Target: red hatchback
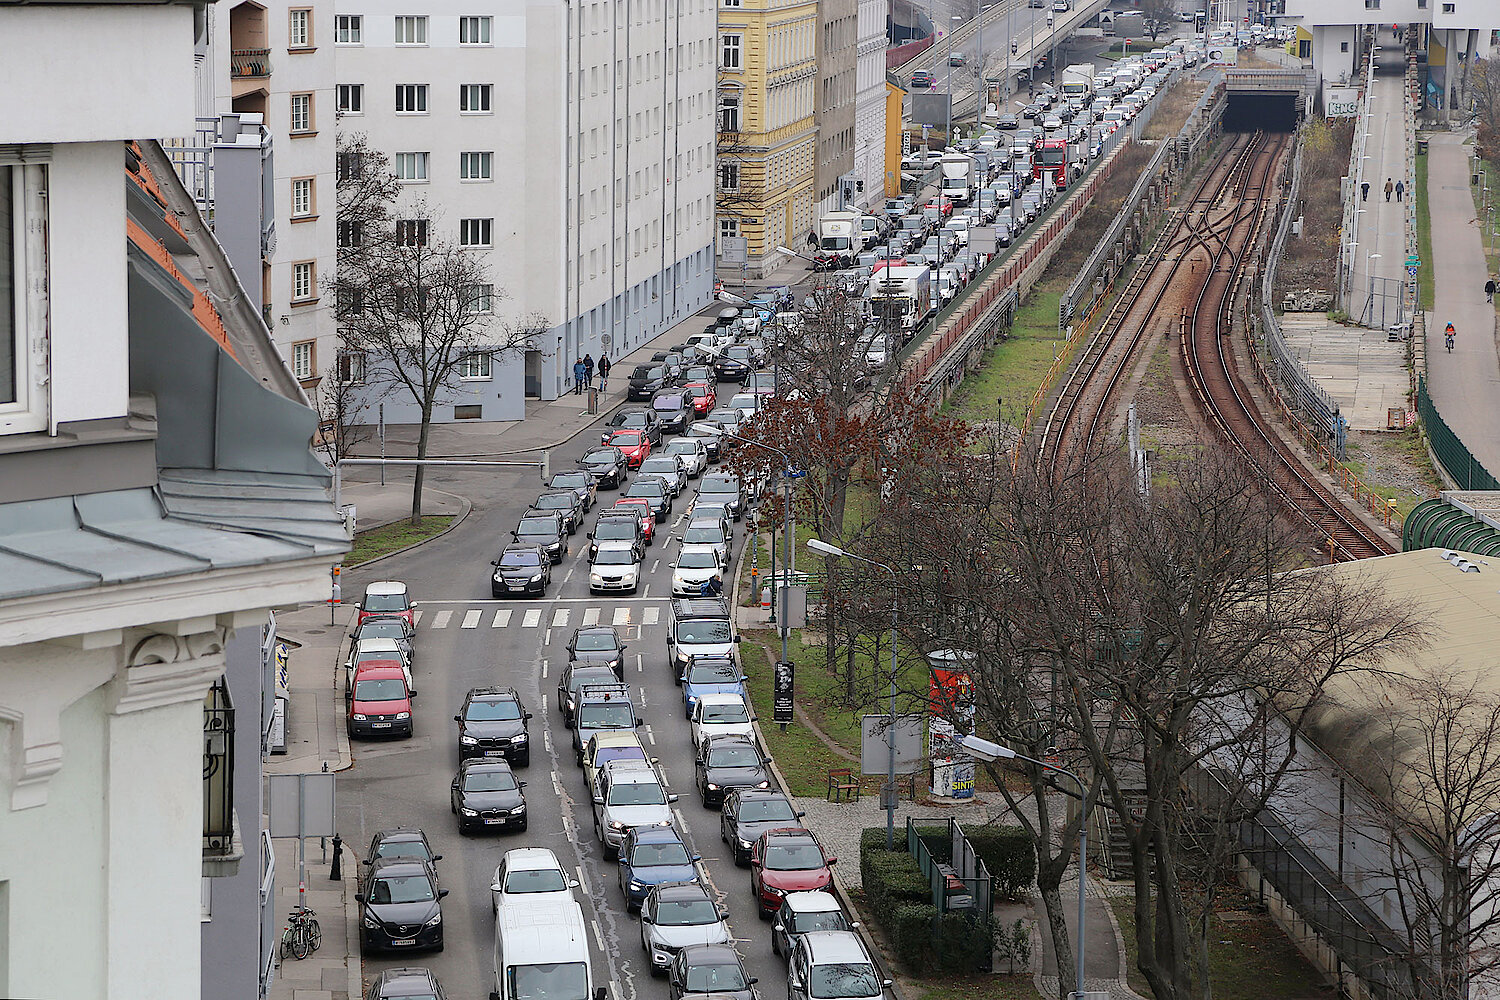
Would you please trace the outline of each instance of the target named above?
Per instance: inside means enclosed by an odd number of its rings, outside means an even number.
[[[614,433],[606,443],[620,449],[625,456],[629,468],[638,468],[643,460],[651,454],[650,438],[640,431],[622,430]]]
[[[410,737],[413,732],[411,697],[404,672],[399,664],[376,661],[362,665],[352,677],[347,720],[348,736],[355,737],[394,736]]]
[[[788,892],[822,890],[832,890],[831,866],[837,862],[836,856],[827,856],[821,845],[810,831],[796,826],[765,831],[752,847],[750,862],[752,887],[761,919],[767,919],[781,907],[783,898]]]
[[[691,400],[695,416],[702,418],[716,406],[716,393],[714,387],[705,383],[693,383],[685,386],[684,390]]]
[[[631,509],[639,511],[644,539],[647,545],[653,544],[656,519],[651,506],[651,500],[646,497],[628,497],[617,500],[613,507],[624,509]]]

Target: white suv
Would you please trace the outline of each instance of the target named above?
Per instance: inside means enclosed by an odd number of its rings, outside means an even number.
[[[511,850],[506,852],[492,879],[492,910],[498,913],[501,908],[512,903],[541,903],[564,899],[576,902],[572,892],[581,883],[564,872],[554,853],[550,849],[532,847]]]
[[[880,970],[864,946],[858,934],[852,931],[814,931],[803,935],[794,946],[789,960],[787,984],[788,1000],[816,1000],[820,998],[836,997],[842,1000],[880,1000],[892,980],[882,978]]]

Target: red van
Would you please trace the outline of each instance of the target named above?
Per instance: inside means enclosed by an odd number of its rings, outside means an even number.
[[[398,663],[377,661],[361,665],[353,676],[351,696],[348,701],[348,733],[350,737],[398,736],[410,737],[413,732],[411,697],[404,671]]]

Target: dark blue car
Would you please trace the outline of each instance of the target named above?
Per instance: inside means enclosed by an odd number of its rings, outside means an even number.
[[[685,882],[698,883],[700,855],[690,855],[677,832],[671,827],[637,827],[628,831],[620,851],[618,867],[620,885],[630,911],[637,912],[652,888],[659,884]]]
[[[750,701],[743,685],[745,679],[734,659],[725,655],[690,656],[681,678],[685,707],[685,716],[690,719],[696,702],[705,694],[718,693],[738,694]]]

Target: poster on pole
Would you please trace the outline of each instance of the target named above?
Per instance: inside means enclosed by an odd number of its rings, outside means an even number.
[[[773,721],[779,725],[787,725],[793,721],[795,663],[791,661],[777,661],[774,668],[773,689]]]

